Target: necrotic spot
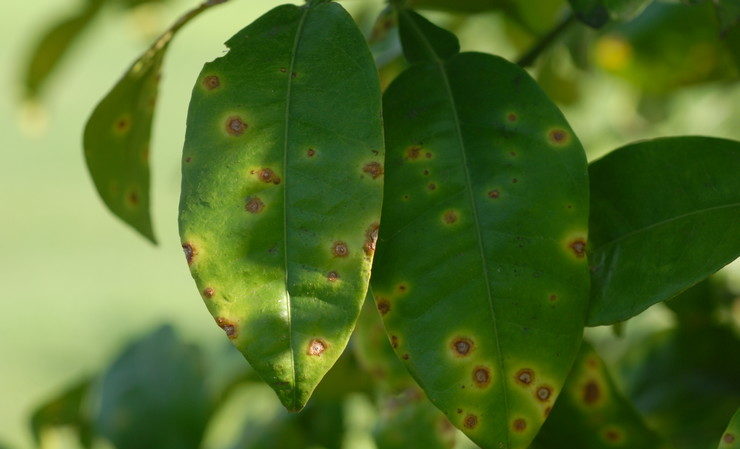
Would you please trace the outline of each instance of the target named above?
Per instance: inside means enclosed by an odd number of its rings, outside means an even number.
[[[213,90],[219,87],[220,85],[220,80],[218,76],[212,75],[208,75],[210,76],[206,76],[203,80],[203,85],[205,89],[209,90]]]
[[[330,271],[327,275],[327,280],[331,282],[333,282],[339,279],[339,274],[335,271]]]
[[[312,157],[314,156],[316,152],[315,149],[311,148],[309,148],[306,153],[308,157]]]
[[[332,246],[332,254],[336,257],[344,257],[348,256],[349,252],[348,248],[346,243],[342,241],[335,241]]]
[[[492,190],[488,192],[488,196],[493,199],[495,199],[499,198],[500,194],[501,193],[497,190]]]
[[[525,420],[521,418],[516,418],[513,423],[513,427],[514,431],[518,432],[522,432],[526,429],[527,425]]]
[[[476,415],[470,414],[468,414],[464,419],[463,423],[464,427],[469,428],[467,429],[472,429],[476,427],[478,423],[478,419]]]
[[[214,296],[215,292],[214,288],[208,287],[203,290],[203,295],[207,298],[211,298]]]
[[[528,385],[534,381],[535,375],[531,369],[525,368],[518,371],[515,376],[515,380],[519,383],[523,385]]]
[[[398,346],[398,337],[395,335],[391,335],[390,339],[391,345],[393,348],[397,348]]]
[[[409,354],[406,353],[402,355],[402,359],[404,360],[408,360],[409,358]]]
[[[429,183],[427,186],[428,190],[436,190],[437,187],[435,183]]]
[[[188,265],[192,264],[196,255],[197,255],[197,251],[194,246],[193,246],[189,243],[183,243],[182,246],[183,251],[185,255]]]
[[[372,223],[368,228],[365,233],[365,242],[363,246],[363,250],[368,257],[374,254],[376,248],[376,244],[378,236],[379,224],[377,223]]]
[[[474,346],[473,340],[463,337],[452,340],[451,347],[455,355],[461,357],[467,356],[472,350]]]
[[[490,372],[488,368],[482,367],[477,367],[473,372],[473,378],[475,385],[481,388],[487,386],[490,382]]]
[[[417,146],[412,146],[406,149],[406,158],[410,160],[414,160],[418,159],[419,156],[421,151],[421,147]]]
[[[384,298],[380,298],[377,302],[377,308],[381,315],[386,315],[390,310],[390,304],[388,300]]]
[[[572,241],[569,245],[569,247],[578,258],[582,258],[585,256],[586,248],[586,241],[581,238]]]
[[[374,180],[383,174],[383,168],[381,164],[377,162],[371,162],[363,165],[363,172],[369,174]]]
[[[600,388],[598,384],[593,380],[589,380],[586,384],[583,389],[582,396],[584,402],[588,405],[592,405],[599,401],[601,394]]]
[[[733,434],[729,433],[725,433],[723,437],[723,441],[728,444],[732,443],[735,441],[735,437]]]
[[[570,134],[565,130],[560,128],[551,130],[548,134],[548,140],[554,145],[564,145],[569,142]]]
[[[281,180],[273,170],[269,168],[262,168],[257,174],[260,181],[267,183],[271,183],[276,185],[280,184]]]
[[[458,221],[458,216],[456,212],[452,210],[448,210],[443,213],[442,220],[445,224],[453,224]]]
[[[259,197],[248,197],[245,202],[245,210],[253,214],[259,213],[264,209],[264,204]]]
[[[544,385],[538,388],[536,392],[536,398],[542,402],[547,402],[550,398],[552,394],[552,388],[548,386]]]
[[[236,325],[232,322],[222,317],[217,317],[216,321],[219,327],[223,329],[229,339],[233,340],[233,339],[237,338],[238,334],[238,330]]]
[[[240,117],[236,116],[232,116],[227,119],[226,124],[226,129],[227,133],[233,136],[239,136],[244,133],[248,126]]]
[[[327,345],[325,341],[321,339],[316,338],[316,339],[311,340],[308,347],[307,354],[313,356],[320,356],[326,349]]]

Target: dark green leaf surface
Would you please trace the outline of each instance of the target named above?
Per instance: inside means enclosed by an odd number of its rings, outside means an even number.
[[[189,111],[183,159],[183,179],[180,209],[180,235],[192,274],[210,312],[229,337],[290,411],[302,408],[327,370],[331,367],[345,348],[365,297],[379,224],[383,174],[383,145],[378,75],[367,45],[349,14],[336,3],[314,2],[302,7],[287,5],[277,7],[237,34],[228,43],[229,53],[205,66],[194,88]]]
[[[588,25],[595,28],[599,28],[608,23],[610,19],[619,20],[626,20],[633,17],[653,0],[569,0],[571,6],[579,19]]]
[[[641,312],[651,305],[669,298],[708,276],[740,255],[740,142],[704,137],[675,137],[635,143],[619,149],[591,164],[589,169],[591,182],[590,257],[592,276],[591,298],[588,325],[603,325],[625,320]]]
[[[731,29],[737,26],[740,21],[740,3],[736,0],[715,0],[713,3],[715,7],[717,16],[720,24],[720,30],[723,35],[727,35]]]
[[[65,426],[73,428],[77,434],[80,445],[85,448],[90,448],[93,440],[89,413],[86,402],[91,383],[90,379],[84,379],[65,390],[49,401],[41,405],[32,413],[30,421],[32,434],[36,445],[41,446],[42,435],[46,429]]]
[[[535,441],[537,449],[604,449],[617,447],[633,449],[657,449],[664,446],[659,436],[646,426],[645,422],[630,402],[618,389],[602,360],[590,345],[584,343],[565,386],[546,422]]]
[[[170,327],[162,327],[126,348],[119,358],[111,365],[103,376],[99,390],[100,403],[98,407],[96,429],[99,434],[107,438],[118,449],[197,449],[200,445],[209,416],[210,404],[204,381],[204,372],[199,350],[183,343]]]
[[[719,442],[718,449],[740,449],[740,408],[738,408],[729,423]]]
[[[740,403],[740,356],[740,341],[732,330],[720,327],[707,327],[695,331],[680,329],[667,331],[643,340],[631,348],[621,366],[624,390],[650,425],[670,442],[676,449],[714,449],[730,415],[735,411]]]
[[[81,9],[71,16],[63,18],[48,29],[41,37],[31,52],[28,63],[24,70],[23,77],[26,97],[31,98],[37,97],[50,76],[63,60],[73,45],[88,28],[101,9],[105,0],[89,0]]]
[[[524,448],[532,440],[564,382],[579,347],[588,292],[588,274],[585,253],[588,209],[587,174],[583,149],[561,113],[522,69],[498,57],[475,53],[456,54],[457,40],[411,11],[400,12],[401,34],[406,54],[415,64],[396,79],[384,94],[387,158],[387,176],[379,251],[373,274],[373,293],[396,351],[434,404],[473,440],[484,448]]]
[[[86,124],[83,143],[87,166],[99,195],[109,209],[117,216],[151,241],[155,242],[150,213],[150,179],[149,156],[152,121],[156,104],[161,65],[167,49],[175,33],[183,26],[211,6],[222,3],[227,0],[208,0],[182,17],[149,48],[129,69],[97,106]]]

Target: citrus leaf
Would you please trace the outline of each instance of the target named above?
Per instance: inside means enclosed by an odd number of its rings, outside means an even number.
[[[96,419],[96,430],[112,442],[117,449],[199,449],[208,420],[211,402],[204,380],[205,371],[198,348],[184,344],[170,326],[164,326],[129,345],[104,373],[99,388],[99,407]]]
[[[91,448],[93,438],[89,413],[86,406],[86,402],[91,384],[91,379],[83,379],[63,391],[55,397],[35,409],[31,416],[30,422],[32,435],[37,446],[41,448],[42,434],[49,428],[65,426],[74,428],[77,434],[80,445],[85,448]]]
[[[476,53],[457,53],[457,39],[411,11],[400,11],[400,32],[406,56],[414,63],[391,84],[384,96],[387,157],[387,175],[379,251],[373,274],[373,293],[395,349],[430,400],[475,442],[485,448],[523,448],[532,440],[564,382],[580,344],[589,284],[585,253],[588,210],[587,170],[583,149],[561,113],[523,69],[498,57]]]
[[[736,449],[740,448],[740,408],[739,408],[732,417],[727,428],[721,438],[717,449]]]
[[[564,388],[540,433],[535,440],[538,449],[558,449],[566,447],[570,449],[608,449],[616,446],[634,449],[655,449],[663,446],[661,439],[654,431],[649,428],[629,400],[619,391],[605,365],[593,348],[589,344],[584,343]]]
[[[611,324],[628,319],[656,303],[668,299],[708,276],[733,260],[740,254],[740,177],[736,176],[740,163],[740,142],[708,137],[673,137],[635,143],[616,150],[590,165],[591,193],[591,214],[590,225],[592,286],[588,325]]]
[[[317,384],[341,354],[355,324],[366,293],[380,214],[383,174],[383,146],[379,81],[366,41],[348,13],[339,4],[314,1],[302,7],[282,5],[269,12],[228,40],[229,53],[205,66],[194,87],[189,110],[183,158],[183,178],[180,208],[180,235],[190,269],[207,306],[229,338],[290,410],[302,409]]]
[[[169,44],[177,31],[194,18],[213,5],[223,3],[228,0],[208,0],[185,14],[154,43],[129,69],[97,106],[88,120],[85,128],[83,142],[85,157],[89,173],[102,200],[113,213],[152,242],[156,243],[152,227],[150,211],[150,183],[149,150],[152,123],[157,97],[161,65]]]

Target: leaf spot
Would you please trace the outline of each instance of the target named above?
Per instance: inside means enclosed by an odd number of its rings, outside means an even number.
[[[513,113],[509,113],[507,116],[507,120],[510,122],[515,122],[519,119],[518,118],[517,114]]]
[[[732,443],[735,441],[735,437],[733,434],[729,433],[725,433],[723,437],[723,441],[728,444]]]
[[[552,388],[546,385],[543,385],[538,388],[536,392],[536,397],[539,401],[543,402],[547,402],[550,398],[552,394]]]
[[[551,144],[558,146],[562,146],[568,143],[570,139],[570,135],[569,132],[563,129],[558,128],[556,129],[552,129],[548,134],[548,138]]]
[[[583,238],[579,238],[569,243],[569,247],[578,258],[584,258],[586,251],[586,242]]]
[[[339,275],[336,271],[330,271],[327,275],[327,280],[331,282],[334,282],[339,279],[340,276]]]
[[[348,247],[346,243],[342,241],[335,241],[332,246],[332,254],[336,257],[347,257],[349,253],[349,251]]]
[[[500,194],[501,193],[497,190],[492,190],[488,192],[488,197],[495,199],[499,198]]]
[[[192,265],[193,261],[194,261],[195,257],[198,253],[196,249],[192,244],[188,243],[183,243],[182,246],[183,251],[185,255],[188,265]]]
[[[217,317],[216,321],[219,327],[223,329],[229,339],[232,340],[236,339],[238,335],[238,329],[236,325],[232,322],[222,317]]]
[[[518,418],[514,420],[513,425],[513,430],[520,433],[524,431],[526,429],[527,425],[526,421],[522,418]]]
[[[308,348],[307,354],[311,356],[320,356],[326,349],[327,345],[325,341],[321,339],[316,338],[310,341]]]
[[[367,256],[371,256],[375,253],[377,238],[378,238],[379,224],[376,222],[371,224],[368,228],[365,233],[365,242],[363,246],[363,250]]]
[[[262,168],[258,173],[258,177],[262,182],[275,184],[276,185],[280,184],[281,180],[279,176],[278,176],[269,168]]]
[[[316,152],[314,148],[309,148],[306,153],[308,157],[312,157],[314,156]]]
[[[391,335],[390,339],[391,343],[391,345],[394,349],[397,348],[398,348],[398,337],[395,335]]]
[[[598,384],[593,380],[589,380],[586,384],[583,389],[582,397],[584,402],[588,405],[593,405],[599,401],[601,397],[601,390]]]
[[[244,133],[248,126],[240,117],[236,116],[232,116],[227,119],[226,125],[226,129],[227,133],[233,136],[239,136]]]
[[[388,300],[384,298],[379,298],[377,302],[377,308],[380,314],[382,315],[386,315],[390,310],[390,304]]]
[[[450,225],[456,223],[458,220],[458,216],[456,212],[452,210],[448,210],[443,213],[442,220],[444,223]]]
[[[210,76],[206,76],[203,80],[203,87],[207,90],[213,90],[219,87],[220,85],[220,80],[218,76],[212,75],[208,75]]]
[[[256,197],[248,197],[245,202],[245,210],[253,214],[259,213],[263,210],[265,205],[260,198]]]
[[[363,172],[369,174],[374,180],[383,174],[383,168],[381,164],[377,162],[371,162],[366,164],[363,168]]]
[[[208,287],[203,290],[203,295],[207,298],[211,298],[214,296],[215,292],[215,291],[212,287]]]
[[[408,353],[404,353],[402,356],[403,361],[404,360],[408,360],[409,359],[409,355]]]
[[[476,367],[473,373],[473,379],[476,385],[480,388],[486,387],[490,382],[490,372],[488,368],[484,367]]]
[[[453,350],[453,352],[456,356],[461,357],[467,356],[472,350],[474,347],[473,341],[468,338],[460,337],[452,341],[451,347]]]
[[[535,380],[535,374],[531,369],[525,368],[518,371],[515,376],[515,380],[519,383],[526,386],[531,384]]]
[[[472,414],[468,414],[464,419],[463,424],[465,428],[472,429],[476,427],[478,423],[478,419],[476,415]]]

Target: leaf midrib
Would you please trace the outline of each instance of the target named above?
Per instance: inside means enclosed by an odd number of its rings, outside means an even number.
[[[289,342],[293,383],[292,391],[293,395],[292,405],[295,409],[297,405],[297,395],[298,387],[294,351],[294,347],[292,323],[292,306],[289,291],[288,240],[287,232],[288,218],[288,183],[290,178],[288,175],[288,160],[289,138],[290,131],[289,127],[290,119],[292,87],[293,79],[292,74],[294,71],[295,63],[304,25],[310,9],[310,5],[305,5],[304,10],[297,27],[296,33],[291,52],[291,58],[289,68],[287,72],[286,105],[285,109],[284,122],[283,166],[285,171],[284,176],[285,179],[283,191],[283,249],[285,280],[285,294],[287,318],[288,322]]]
[[[495,339],[498,356],[498,362],[501,379],[506,379],[506,371],[501,348],[488,272],[488,268],[483,245],[479,216],[472,188],[472,184],[465,152],[465,144],[462,134],[462,130],[458,114],[458,110],[443,60],[438,57],[432,46],[423,33],[416,25],[412,18],[407,17],[407,21],[433,57],[433,62],[438,69],[444,82],[445,89],[453,114],[453,119],[464,170],[466,188],[471,205],[476,233],[484,280]],[[503,393],[505,413],[508,423],[509,410],[507,386],[504,382]],[[507,423],[506,430],[506,447],[511,446]],[[398,12],[404,15],[403,9]]]

